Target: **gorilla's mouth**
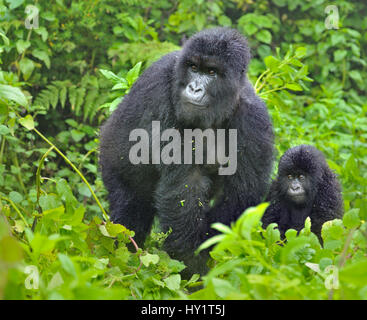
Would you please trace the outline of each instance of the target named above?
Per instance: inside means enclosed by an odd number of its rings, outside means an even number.
[[[289,190],[288,192],[289,196],[294,197],[303,197],[305,196],[305,192],[303,191],[297,191]]]
[[[291,201],[293,201],[295,203],[299,203],[299,204],[303,203],[306,199],[306,194],[304,192],[300,192],[294,193],[289,192],[288,195]]]
[[[296,200],[301,201],[299,200],[305,199],[305,193],[290,193],[288,194],[290,198]]]
[[[197,102],[191,101],[185,101],[184,100],[183,105],[189,108],[190,109],[195,109],[204,110],[208,109],[208,104],[204,103]]]
[[[197,108],[201,109],[205,109],[209,106],[206,104],[201,104],[192,102],[188,102],[186,103]]]

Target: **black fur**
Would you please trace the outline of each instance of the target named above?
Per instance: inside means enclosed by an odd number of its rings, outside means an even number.
[[[211,224],[215,222],[221,222],[228,225],[233,221],[247,208],[259,204],[268,190],[273,158],[273,130],[265,105],[256,94],[246,75],[246,71],[250,58],[249,50],[246,40],[235,30],[224,28],[216,28],[203,31],[195,35],[186,42],[182,50],[166,55],[145,71],[136,82],[129,93],[101,129],[100,164],[104,183],[109,192],[110,210],[111,219],[135,231],[135,239],[141,247],[150,230],[154,216],[157,215],[164,231],[173,229],[165,243],[165,248],[172,257],[184,261],[188,268],[186,273],[187,277],[193,272],[205,273],[208,253],[204,252],[194,257],[194,252],[200,244],[214,234]],[[129,149],[136,142],[129,142],[129,132],[136,128],[142,128],[151,133],[152,120],[160,120],[161,132],[168,128],[176,128],[182,132],[186,128],[224,128],[237,129],[238,159],[237,170],[234,175],[224,176],[217,175],[218,165],[157,165],[149,164],[132,165],[129,161]],[[187,60],[194,55],[203,63],[209,58],[214,60],[219,69],[219,76],[208,89],[211,101],[210,107],[200,112],[186,113],[181,107],[179,90],[187,85]]]
[[[306,145],[301,145],[287,150],[281,158],[279,163],[278,176],[271,186],[268,198],[270,204],[262,219],[264,229],[271,223],[277,223],[283,239],[286,231],[291,228],[300,231],[304,226],[306,218],[310,216],[311,222],[311,231],[317,235],[322,244],[321,231],[324,222],[338,218],[342,218],[343,214],[343,202],[341,192],[341,187],[335,173],[329,168],[321,151],[312,146]],[[286,197],[287,175],[304,174],[310,178],[310,187],[307,191],[307,201],[302,205],[295,205]]]

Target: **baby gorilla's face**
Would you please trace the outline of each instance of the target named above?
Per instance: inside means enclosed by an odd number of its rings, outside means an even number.
[[[308,175],[296,173],[291,173],[293,174],[288,174],[286,179],[287,187],[286,194],[288,199],[295,204],[300,205],[306,203],[308,190],[309,190],[309,185],[310,183]]]

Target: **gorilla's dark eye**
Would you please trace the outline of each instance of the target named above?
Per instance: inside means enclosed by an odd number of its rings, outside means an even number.
[[[303,175],[299,175],[299,178],[301,181],[305,180],[305,176]]]
[[[290,180],[294,177],[292,175],[288,175],[288,179]]]
[[[214,76],[217,74],[216,70],[214,69],[209,69],[209,75]]]
[[[192,71],[195,72],[199,71],[198,70],[198,68],[195,64],[191,64],[190,66]]]

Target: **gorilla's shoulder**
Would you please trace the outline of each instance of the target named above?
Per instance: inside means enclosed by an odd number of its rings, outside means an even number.
[[[241,91],[241,105],[240,112],[244,118],[246,123],[256,123],[255,127],[261,127],[262,129],[267,128],[271,129],[271,121],[267,107],[265,103],[256,93],[254,88],[248,79],[246,80],[243,87]]]
[[[249,112],[257,114],[258,112],[267,114],[267,108],[263,100],[257,95],[253,86],[247,78],[241,92],[241,98],[243,102],[247,107]]]

